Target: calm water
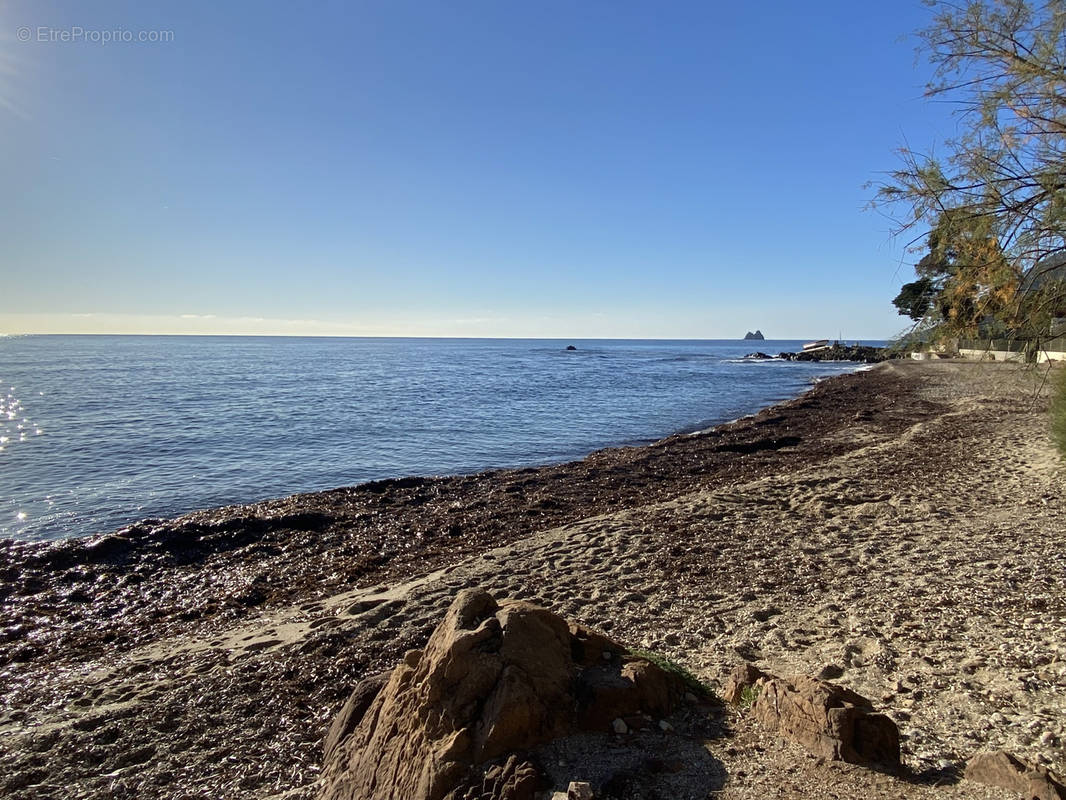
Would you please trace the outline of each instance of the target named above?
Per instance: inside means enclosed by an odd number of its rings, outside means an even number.
[[[734,419],[801,392],[814,378],[856,369],[856,364],[742,363],[735,359],[756,349],[769,353],[800,349],[793,341],[573,341],[579,350],[567,353],[565,341],[210,337],[24,336],[0,338],[0,536],[34,539],[88,535],[114,529],[135,520],[409,474],[439,474],[570,460],[604,446],[644,442]]]

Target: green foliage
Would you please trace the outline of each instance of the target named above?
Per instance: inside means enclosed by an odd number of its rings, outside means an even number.
[[[761,687],[754,685],[750,685],[748,686],[744,686],[741,690],[739,702],[739,707],[746,709],[750,708],[754,703],[759,693]]]
[[[687,688],[695,695],[712,701],[717,699],[713,690],[683,666],[678,664],[659,654],[642,650],[634,650],[631,654],[650,662],[666,672],[670,673],[681,679]]]
[[[897,308],[899,314],[908,316],[915,321],[923,319],[929,312],[933,305],[933,301],[938,292],[936,287],[931,279],[922,277],[913,282],[904,284],[900,292],[892,302]]]
[[[1050,415],[1052,437],[1061,455],[1066,459],[1066,369],[1058,368],[1053,378],[1052,395]]]
[[[1066,0],[1037,3],[1030,0],[930,0],[934,15],[930,26],[919,33],[922,47],[934,67],[934,78],[927,88],[927,96],[955,103],[959,112],[958,136],[944,143],[940,159],[906,147],[898,151],[902,163],[878,189],[874,204],[892,207],[899,232],[917,233],[909,242],[929,251],[915,267],[920,280],[908,285],[897,299],[900,312],[927,321],[933,319],[951,335],[984,335],[981,329],[993,322],[1016,337],[1042,336],[1048,332],[1040,313],[1066,304],[1066,286],[1031,291],[1035,279],[1049,270],[1066,251],[1066,60]],[[936,295],[923,307],[924,289]]]

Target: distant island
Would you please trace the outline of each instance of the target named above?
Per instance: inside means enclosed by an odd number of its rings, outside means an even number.
[[[764,340],[765,338],[760,330],[757,330],[753,333],[749,331],[745,335],[743,340]]]

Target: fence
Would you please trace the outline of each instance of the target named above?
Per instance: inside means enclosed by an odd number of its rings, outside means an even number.
[[[1048,361],[1066,361],[1066,336],[1060,336],[1043,340],[1014,339],[959,340],[958,351],[960,357],[977,360],[988,360],[1044,363]]]

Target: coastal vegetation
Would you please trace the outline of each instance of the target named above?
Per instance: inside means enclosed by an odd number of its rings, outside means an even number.
[[[1062,280],[1066,253],[1066,93],[1066,2],[1055,0],[1040,4],[1024,0],[984,0],[960,4],[933,0],[933,22],[919,34],[921,47],[935,68],[926,96],[957,105],[957,135],[943,143],[943,158],[904,145],[899,151],[901,163],[878,188],[874,205],[889,206],[896,222],[896,233],[910,235],[909,244],[925,253],[916,266],[917,279],[905,285],[893,302],[926,338],[948,336],[1044,339],[1050,335],[1051,320],[1066,313],[1066,281]]]
[[[1056,383],[1053,387],[1051,405],[1051,423],[1052,435],[1057,447],[1061,453],[1066,453],[1066,369],[1056,375]]]
[[[1066,328],[1066,92],[1066,1],[1036,2],[1029,0],[975,0],[963,3],[930,0],[934,13],[931,24],[919,33],[922,49],[934,67],[934,77],[925,91],[928,97],[957,105],[957,135],[943,143],[943,158],[905,146],[898,151],[901,163],[878,188],[875,205],[889,205],[896,221],[896,233],[910,235],[909,244],[923,255],[915,266],[916,280],[905,284],[893,301],[899,313],[913,320],[906,340],[1001,339],[1024,341],[1028,352],[1035,353]],[[1066,383],[1059,379],[1052,426],[1061,452],[1066,456]]]
[[[719,704],[721,704],[712,687],[701,680],[684,666],[658,653],[640,649],[636,649],[631,652],[636,657],[648,661],[667,673],[679,679],[688,690],[698,697],[708,699],[712,699]]]

